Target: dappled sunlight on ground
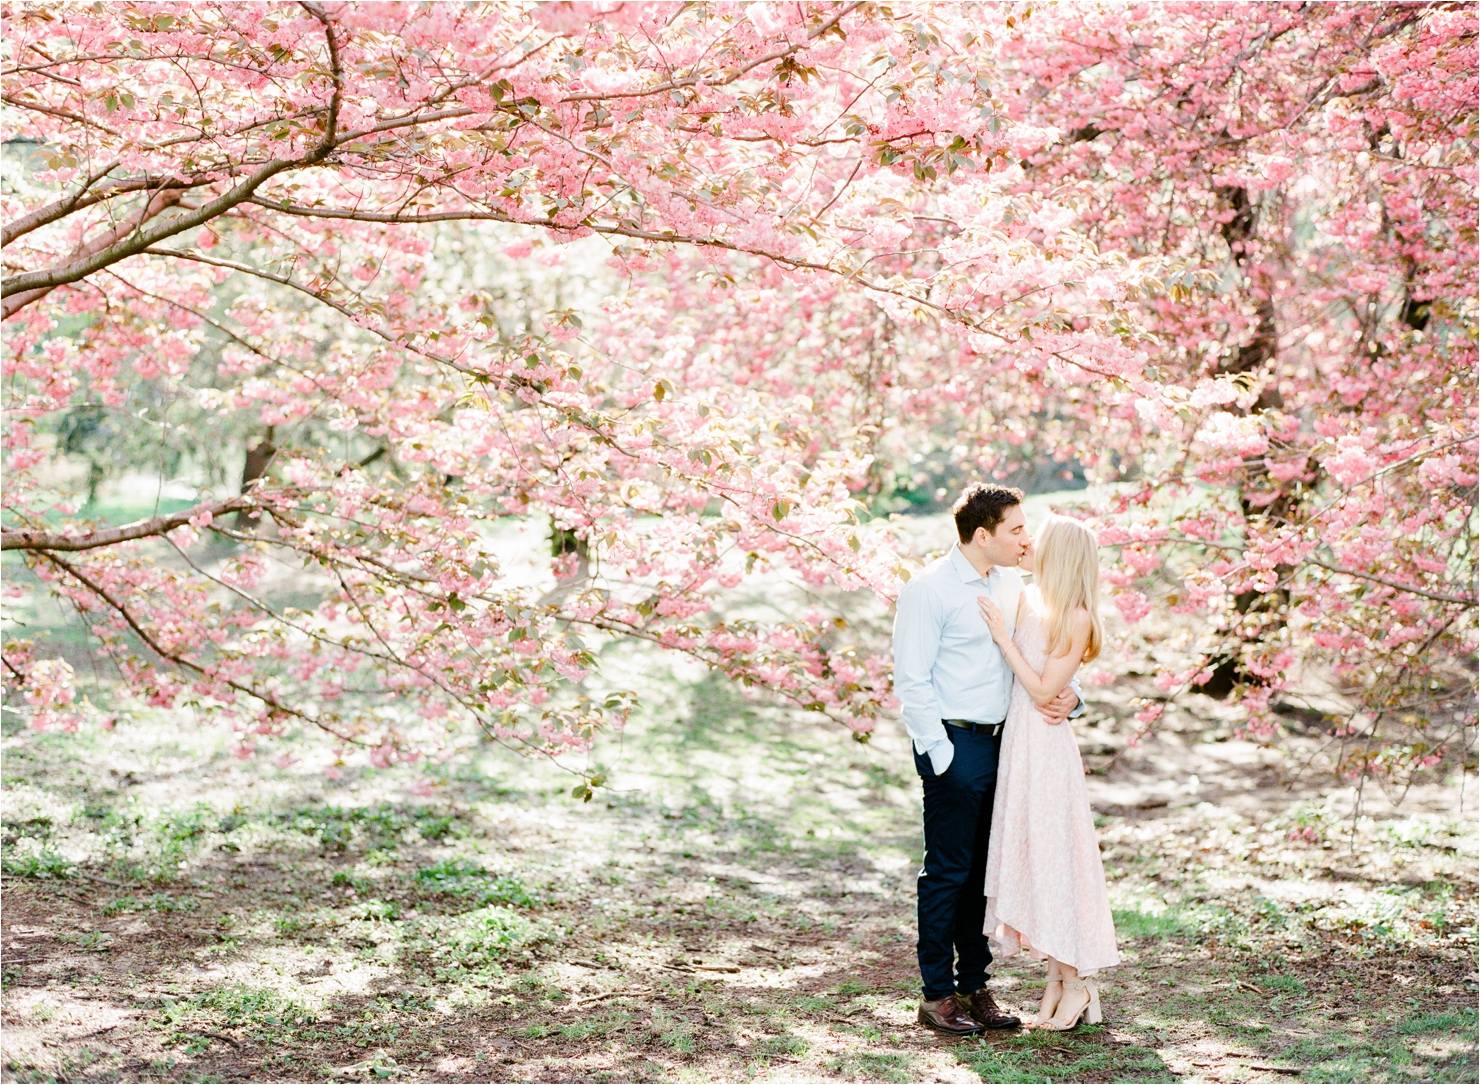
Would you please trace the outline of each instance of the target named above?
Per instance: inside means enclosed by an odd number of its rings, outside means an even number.
[[[1021,1033],[952,1042],[915,1027],[913,876],[919,860],[918,790],[904,740],[892,723],[863,746],[839,729],[746,698],[732,686],[647,653],[612,648],[612,666],[643,682],[646,706],[624,736],[602,740],[592,757],[612,779],[591,804],[571,800],[569,775],[490,747],[445,768],[433,797],[410,795],[405,771],[347,772],[340,781],[233,759],[215,730],[169,728],[140,712],[111,733],[6,737],[5,1079],[10,1080],[463,1080],[1410,1081],[1475,1079],[1474,829],[1453,785],[1424,784],[1397,807],[1371,791],[1354,823],[1349,789],[1330,791],[1319,778],[1284,779],[1266,750],[1230,739],[1214,705],[1173,718],[1144,748],[1124,751],[1129,688],[1099,687],[1080,733],[1126,962],[1103,979],[1107,1024],[1062,1036]],[[1029,1012],[1042,991],[1042,968],[1017,958],[994,970],[1004,1003]]]

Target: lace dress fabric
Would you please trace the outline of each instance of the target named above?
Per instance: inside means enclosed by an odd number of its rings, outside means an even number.
[[[993,939],[995,956],[1008,957],[1025,948],[1036,959],[1051,957],[1076,968],[1082,976],[1119,964],[1112,915],[1080,757],[1070,720],[1054,726],[1045,722],[1021,684],[1015,682],[1003,731],[985,881],[986,909],[985,932]],[[1013,640],[1029,664],[1041,674],[1047,658],[1046,616],[1036,590],[1028,589]]]

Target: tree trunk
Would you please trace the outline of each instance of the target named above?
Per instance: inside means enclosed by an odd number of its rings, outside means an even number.
[[[269,426],[261,440],[255,445],[247,448],[244,464],[240,492],[245,494],[256,481],[264,476],[277,451],[273,441],[275,427]],[[237,513],[236,522],[237,529],[250,530],[256,527],[261,514],[255,511],[242,510]]]

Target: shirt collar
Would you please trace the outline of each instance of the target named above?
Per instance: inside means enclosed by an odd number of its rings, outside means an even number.
[[[961,551],[958,544],[953,544],[949,559],[952,566],[964,584],[976,581],[987,582],[991,576],[997,572],[997,567],[993,566],[986,577],[981,576]]]

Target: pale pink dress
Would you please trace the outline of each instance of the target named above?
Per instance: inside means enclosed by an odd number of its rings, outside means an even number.
[[[1045,722],[1028,693],[1015,680],[1002,738],[985,881],[986,907],[985,932],[995,941],[999,956],[1008,957],[1025,947],[1035,959],[1051,957],[1076,968],[1082,976],[1119,964],[1113,921],[1080,755],[1070,721],[1055,725]],[[1025,592],[1013,641],[1030,665],[1041,673],[1047,658],[1046,620],[1038,592],[1031,588]]]

